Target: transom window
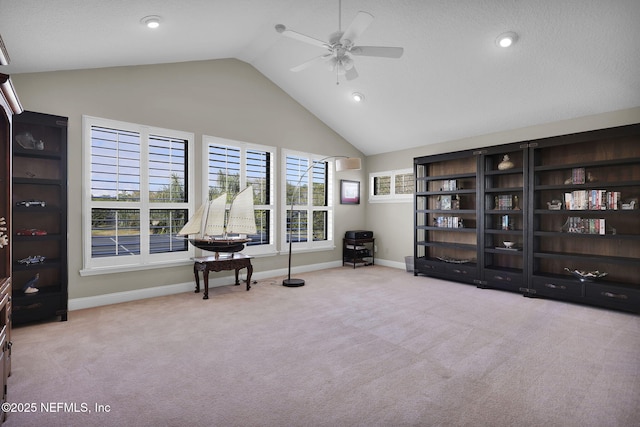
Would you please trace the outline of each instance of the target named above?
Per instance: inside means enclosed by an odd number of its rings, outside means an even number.
[[[193,146],[193,134],[184,132],[84,116],[83,120],[84,168],[85,193],[83,199],[84,273],[95,269],[118,268],[188,260],[193,253],[186,240],[178,238],[176,234],[188,219],[189,211],[193,209],[190,184],[194,178],[188,166]]]
[[[370,183],[369,188],[369,202],[411,202],[415,184],[414,175],[411,169],[397,170],[372,173],[369,176]]]

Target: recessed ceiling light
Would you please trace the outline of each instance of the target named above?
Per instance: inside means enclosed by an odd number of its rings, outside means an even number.
[[[150,28],[154,29],[159,27],[160,26],[161,18],[158,16],[154,15],[150,15],[143,18],[142,18],[140,22]]]
[[[506,32],[497,37],[496,42],[497,46],[505,48],[510,46],[514,44],[518,39],[518,35],[514,32]]]
[[[365,98],[363,94],[357,92],[353,92],[352,95],[353,100],[358,103],[363,102]]]

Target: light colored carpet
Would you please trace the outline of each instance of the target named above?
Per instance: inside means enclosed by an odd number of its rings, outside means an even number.
[[[205,302],[200,294],[187,293],[71,312],[68,322],[52,322],[13,329],[13,370],[9,382],[9,403],[36,403],[36,413],[9,413],[6,426],[541,426],[640,426],[640,316],[607,310],[539,299],[422,277],[391,268],[374,266],[355,269],[346,267],[296,275],[308,282],[303,288],[282,288],[280,278],[260,281],[247,293],[243,285],[214,288]],[[62,402],[61,412],[43,412],[41,405]],[[81,411],[83,402],[91,412],[64,412],[75,403]],[[109,413],[95,413],[95,404],[109,405]]]

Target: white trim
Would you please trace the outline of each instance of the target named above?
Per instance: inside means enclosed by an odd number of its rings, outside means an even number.
[[[138,300],[189,292],[194,294],[195,284],[195,279],[194,281],[176,284],[106,294],[87,297],[73,298],[69,300],[69,310],[71,311]],[[342,266],[341,260],[323,263],[306,265],[292,268],[292,273],[301,273],[333,268]],[[262,272],[255,272],[252,276],[252,280],[262,280],[272,278],[276,281],[281,281],[280,277],[286,277],[287,273],[286,267],[280,269]],[[230,286],[228,285],[236,279],[232,272],[229,276],[209,278],[209,287]],[[203,284],[201,279],[201,290],[200,294],[193,295],[184,297],[201,298]]]
[[[167,254],[152,254],[148,252],[149,242],[149,236],[142,232],[140,238],[141,254],[129,257],[118,256],[93,258],[91,252],[91,209],[100,206],[112,208],[140,209],[141,231],[144,224],[148,224],[148,209],[188,209],[190,217],[193,213],[195,208],[194,197],[195,193],[193,184],[195,178],[194,155],[194,133],[137,124],[83,115],[82,120],[82,188],[82,213],[83,269],[79,271],[81,275],[101,274],[117,271],[132,271],[137,269],[156,268],[159,262],[179,262],[187,260],[194,256],[194,249],[189,245],[187,251]],[[140,177],[141,201],[121,203],[117,202],[92,202],[91,197],[91,132],[93,126],[109,128],[139,133],[141,142]],[[188,203],[159,204],[149,204],[148,197],[148,135],[180,139],[184,139],[187,143],[187,174],[186,179],[189,184],[187,190]]]
[[[281,192],[280,203],[280,207],[282,214],[280,217],[280,240],[281,244],[280,251],[282,253],[288,254],[289,250],[289,245],[286,234],[287,230],[287,217],[286,212],[292,207],[287,202],[286,190],[287,188],[287,156],[293,156],[307,159],[309,162],[308,168],[311,167],[313,162],[322,161],[328,164],[327,173],[327,206],[313,206],[312,170],[307,169],[306,176],[302,177],[307,179],[307,205],[294,205],[294,210],[305,210],[310,213],[308,221],[311,225],[313,211],[327,211],[327,240],[313,241],[312,236],[313,231],[312,226],[307,229],[307,242],[294,242],[292,245],[292,252],[297,253],[312,251],[331,250],[335,248],[334,239],[335,209],[335,174],[334,169],[335,161],[330,160],[336,156],[325,156],[292,150],[282,149],[280,162],[281,166],[280,171]]]
[[[246,188],[246,154],[247,150],[254,150],[267,152],[271,154],[271,160],[270,169],[271,178],[269,184],[269,193],[271,196],[270,205],[261,205],[255,206],[256,209],[271,210],[269,229],[269,238],[270,244],[245,246],[243,253],[253,256],[269,255],[277,253],[276,244],[276,218],[278,214],[277,194],[275,185],[277,170],[277,148],[275,147],[239,141],[208,135],[202,135],[202,201],[208,200],[209,194],[208,175],[209,177],[209,166],[208,161],[210,145],[223,146],[240,150],[241,161],[240,166],[240,185],[241,189]]]

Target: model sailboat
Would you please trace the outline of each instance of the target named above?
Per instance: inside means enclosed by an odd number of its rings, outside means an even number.
[[[247,242],[251,241],[246,235],[257,233],[255,221],[253,199],[253,191],[252,186],[248,186],[237,195],[233,201],[225,225],[225,214],[227,194],[225,193],[216,198],[201,205],[194,215],[176,235],[181,236],[186,236],[190,243],[196,247],[205,250],[215,252],[238,252],[242,250]],[[239,236],[228,236],[235,233]]]

